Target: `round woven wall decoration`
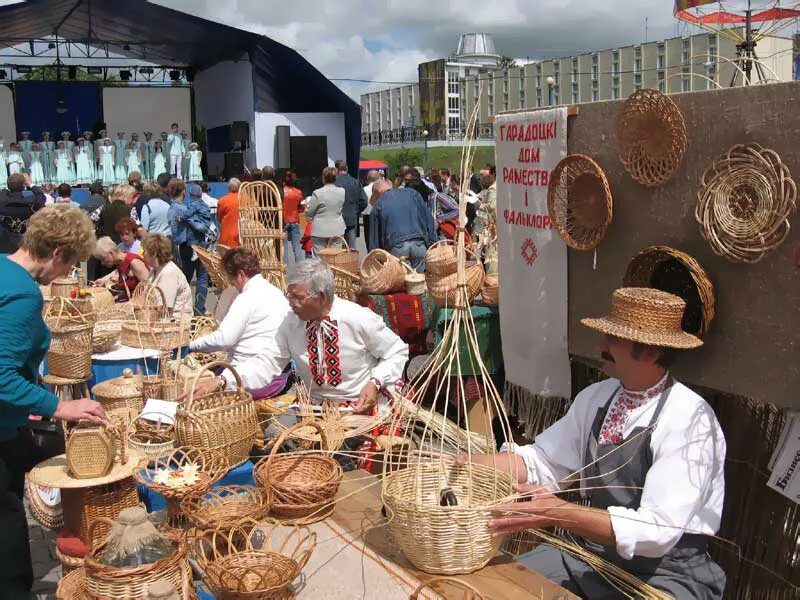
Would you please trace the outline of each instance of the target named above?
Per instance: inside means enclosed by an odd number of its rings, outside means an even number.
[[[667,246],[655,246],[644,249],[629,262],[623,281],[623,287],[649,287],[677,295],[687,303],[682,323],[683,330],[694,335],[704,335],[708,330],[715,314],[715,297],[713,285],[707,273],[695,259],[686,253]]]
[[[787,166],[782,163],[778,154],[757,144],[735,146],[706,170],[702,177],[695,214],[701,233],[716,254],[724,257],[733,262],[756,263],[785,240],[790,232],[789,216],[796,212],[797,189]]]
[[[612,219],[612,196],[606,176],[598,164],[586,155],[575,154],[566,157],[558,163],[551,176],[548,188],[548,210],[551,218],[561,237],[569,247],[580,250],[589,250],[594,248],[600,243]]]
[[[647,187],[658,187],[672,178],[682,161],[688,145],[685,122],[681,113],[673,101],[663,93],[652,89],[636,90],[624,103],[616,121],[616,135],[618,156],[628,172],[634,180]]]

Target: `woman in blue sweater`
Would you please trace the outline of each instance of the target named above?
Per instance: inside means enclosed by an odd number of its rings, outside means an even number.
[[[22,499],[25,472],[30,467],[22,438],[18,434],[18,429],[27,423],[31,414],[70,421],[87,420],[100,423],[105,417],[102,407],[90,399],[63,401],[38,384],[38,370],[50,344],[51,335],[42,318],[43,299],[38,284],[49,284],[56,278],[66,276],[76,262],[88,259],[95,244],[94,225],[82,209],[65,204],[47,206],[31,216],[19,249],[11,255],[0,254],[0,385],[0,530],[4,533],[0,548],[0,596],[10,598],[28,598],[33,579],[28,540],[27,524]]]

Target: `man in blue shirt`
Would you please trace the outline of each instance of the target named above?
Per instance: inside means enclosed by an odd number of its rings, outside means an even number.
[[[408,257],[411,266],[418,272],[424,272],[424,259],[428,247],[438,239],[432,213],[426,202],[418,192],[410,187],[400,188],[392,188],[388,180],[379,180],[373,188],[373,194],[379,197],[370,214],[370,247],[383,249],[398,257]]]
[[[173,179],[168,187],[172,201],[168,211],[168,218],[171,230],[173,243],[177,246],[181,262],[181,267],[187,279],[190,283],[196,272],[197,277],[195,309],[198,314],[204,314],[208,283],[208,274],[193,249],[194,244],[205,248],[205,237],[211,225],[211,216],[209,207],[202,199],[202,191],[199,185],[195,184],[184,185],[183,180]]]

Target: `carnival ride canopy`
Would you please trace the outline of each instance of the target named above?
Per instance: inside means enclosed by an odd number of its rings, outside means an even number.
[[[752,26],[752,38],[755,42],[768,36],[775,35],[781,30],[794,24],[800,16],[800,2],[782,2],[778,0],[676,0],[674,10],[676,18],[685,22],[720,34],[738,43],[746,41],[748,20]]]

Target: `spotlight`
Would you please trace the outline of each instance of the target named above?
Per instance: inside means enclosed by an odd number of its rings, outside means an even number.
[[[120,78],[121,80],[126,82],[130,81],[132,74],[130,70],[120,70],[119,72]]]
[[[169,72],[169,76],[172,81],[175,82],[179,81],[181,76],[181,72],[178,70],[170,70]]]

